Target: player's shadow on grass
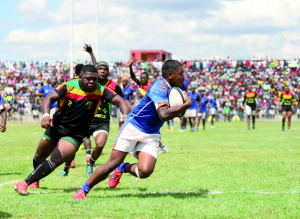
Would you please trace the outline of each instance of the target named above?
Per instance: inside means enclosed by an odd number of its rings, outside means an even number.
[[[154,198],[158,198],[162,197],[171,196],[174,198],[182,199],[194,197],[207,198],[209,191],[210,190],[204,189],[199,189],[199,191],[197,192],[183,192],[179,191],[173,192],[156,192],[150,193],[152,192],[146,193],[148,192],[143,193],[139,193],[135,194],[136,193],[130,193],[116,194],[109,196],[105,197],[108,198],[115,197],[126,198],[130,198],[134,197],[141,198],[150,198],[148,197]]]
[[[0,173],[0,176],[13,175],[21,175],[21,173]]]
[[[0,211],[0,218],[11,218],[12,216],[12,214]]]

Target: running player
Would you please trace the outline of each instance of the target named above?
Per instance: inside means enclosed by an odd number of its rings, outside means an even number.
[[[146,178],[150,176],[154,170],[158,154],[158,150],[160,138],[160,129],[163,125],[164,122],[174,118],[182,113],[191,106],[191,99],[184,93],[186,102],[182,105],[173,107],[169,107],[168,98],[168,90],[172,87],[182,87],[184,79],[183,73],[184,71],[181,63],[174,60],[167,60],[162,67],[162,78],[156,81],[154,85],[150,89],[142,100],[140,104],[134,108],[132,112],[128,116],[117,137],[113,150],[109,159],[106,163],[97,168],[90,178],[76,193],[73,198],[79,200],[85,199],[90,190],[98,183],[106,179],[110,172],[114,171],[113,175],[110,177],[109,184],[110,188],[115,188],[118,184],[123,173],[129,173],[134,176],[140,178]],[[122,163],[130,151],[134,151],[135,156],[138,160],[137,164]]]
[[[199,128],[200,122],[202,118],[203,127],[203,130],[205,130],[205,122],[207,111],[207,105],[209,101],[207,97],[204,94],[204,90],[200,90],[201,104],[199,105],[200,109],[199,107],[199,113],[198,115],[199,117],[197,125],[197,129],[196,130],[200,129]]]
[[[253,127],[251,128],[255,129],[255,115],[256,107],[257,103],[259,106],[259,102],[257,99],[257,95],[255,91],[253,90],[251,85],[248,85],[248,89],[245,93],[243,103],[242,103],[244,106],[246,102],[246,108],[247,120],[248,130],[250,130],[250,116],[252,116],[252,121]]]
[[[90,177],[93,172],[93,167],[96,161],[101,155],[109,134],[110,116],[112,107],[110,103],[106,102],[102,102],[97,112],[93,121],[90,126],[88,131],[87,138],[84,142],[84,144],[86,151],[86,158],[87,164],[86,173],[86,177]],[[96,59],[93,53],[92,48],[90,45],[85,44],[84,50],[90,54],[93,63],[97,69],[98,75],[98,83],[110,89],[120,96],[125,100],[121,87],[117,83],[113,81],[108,79],[109,71],[109,67],[107,62],[101,61],[96,64]],[[59,176],[67,176],[69,171],[69,167],[67,161],[64,169]],[[90,137],[92,134],[94,138],[96,146],[91,154],[91,142]],[[127,105],[131,108],[130,104]]]
[[[210,107],[211,123],[211,127],[214,127],[214,121],[215,115],[217,111],[218,100],[215,98],[214,93],[210,99],[209,98]]]
[[[38,88],[36,95],[40,97],[43,97],[45,99],[48,94],[53,90],[57,88],[57,78],[56,76],[52,76],[50,80],[50,85],[46,85],[42,86],[39,90]],[[55,102],[51,105],[50,116],[52,118],[54,113],[56,112],[57,108],[57,102]]]
[[[290,131],[291,122],[292,112],[292,105],[293,99],[295,99],[294,95],[293,94],[291,90],[290,92],[289,86],[285,86],[284,89],[284,90],[280,96],[279,101],[279,110],[282,111],[282,131],[284,131],[285,125],[286,115],[288,118],[288,131]],[[295,113],[295,109],[294,107],[294,111]]]
[[[5,108],[4,100],[1,94],[0,95],[0,110],[2,122],[0,126],[0,130],[1,132],[5,132],[6,130],[7,113],[6,106]]]
[[[196,89],[195,86],[192,86],[191,91],[187,93],[190,98],[191,98],[192,104],[190,108],[186,111],[185,118],[186,116],[189,120],[189,121],[191,128],[191,132],[194,132],[195,122],[196,117],[197,113],[197,105],[199,105],[201,104],[200,97],[199,93],[195,92]]]
[[[140,85],[141,91],[141,95],[144,96],[152,85],[152,84],[149,83],[149,76],[147,72],[145,72],[141,73],[140,78],[140,80],[137,79],[133,71],[132,66],[133,63],[135,59],[132,57],[127,64],[129,67],[130,71],[130,75],[132,79],[136,82],[139,87]],[[160,154],[164,153],[168,153],[169,151],[169,150],[160,140],[159,145],[160,149],[161,148]]]
[[[22,195],[28,195],[27,190],[28,185],[34,183],[39,184],[39,180],[45,177],[55,170],[54,169],[66,161],[71,159],[75,154],[87,133],[90,125],[99,107],[103,101],[109,102],[120,107],[124,115],[126,115],[129,111],[128,105],[123,99],[108,88],[100,85],[98,81],[97,69],[92,65],[86,65],[82,67],[81,74],[79,79],[75,79],[62,84],[49,94],[45,99],[42,106],[43,110],[43,118],[41,122],[41,127],[47,129],[41,139],[34,157],[33,162],[35,170],[23,181],[15,185],[15,190]],[[53,119],[53,121],[49,114],[52,102],[60,100],[60,110],[55,113]],[[50,159],[46,160],[46,159],[50,154]],[[125,120],[126,116],[123,117]]]

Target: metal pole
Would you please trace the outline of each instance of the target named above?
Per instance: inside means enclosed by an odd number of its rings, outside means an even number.
[[[71,26],[71,36],[70,51],[70,78],[73,78],[73,0],[71,0],[71,22],[70,20],[71,24],[70,22]]]
[[[97,26],[96,27],[97,35],[96,33],[97,38],[96,45],[96,59],[99,60],[99,0],[95,0],[97,1],[97,13],[96,20],[97,18],[96,23]]]

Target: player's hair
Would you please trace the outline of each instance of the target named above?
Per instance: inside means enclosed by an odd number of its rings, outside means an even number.
[[[149,78],[149,74],[146,72],[142,72],[141,75],[144,74],[148,77],[146,78]]]
[[[84,73],[89,72],[93,72],[97,73],[97,70],[95,66],[94,65],[86,64],[88,65],[84,65],[81,70],[81,74]]]
[[[176,70],[179,67],[183,65],[178,61],[176,60],[168,60],[165,62],[164,63],[162,67],[162,76],[165,77],[166,77],[168,72],[172,72]]]
[[[75,68],[75,75],[78,76],[80,75],[81,70],[84,65],[82,64],[77,64]]]

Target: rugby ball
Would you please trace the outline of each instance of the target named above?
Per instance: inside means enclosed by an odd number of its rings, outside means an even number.
[[[168,91],[168,95],[169,105],[171,107],[181,105],[185,102],[184,97],[183,91],[179,88],[177,87],[173,87]],[[183,112],[182,114],[178,116],[180,117],[185,114]]]

